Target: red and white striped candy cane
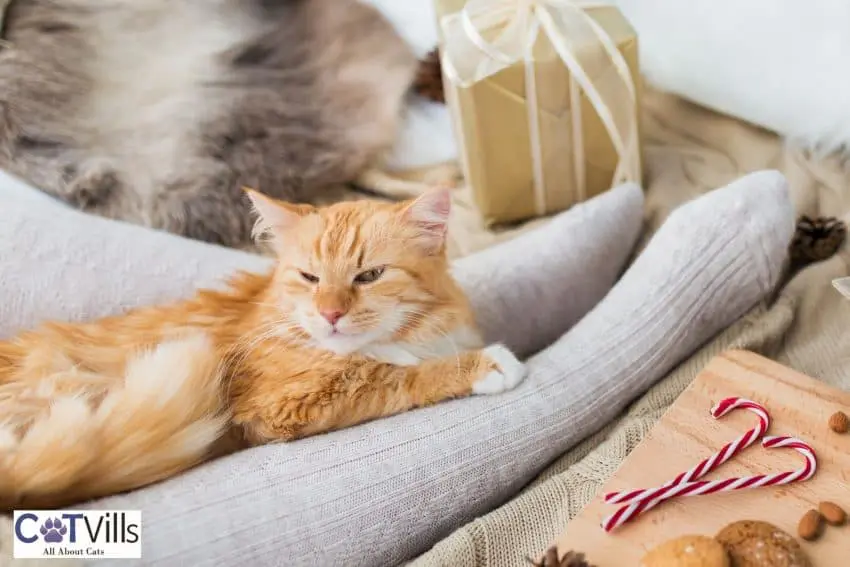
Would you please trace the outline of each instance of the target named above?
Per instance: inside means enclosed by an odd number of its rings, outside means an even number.
[[[747,409],[755,413],[760,418],[757,426],[723,447],[717,452],[688,471],[680,474],[672,480],[660,487],[642,490],[635,490],[607,493],[604,502],[612,504],[635,504],[654,495],[660,490],[686,482],[697,480],[712,471],[749,446],[764,435],[770,426],[770,417],[765,407],[751,400],[737,397],[731,397],[721,401],[711,409],[711,414],[716,420],[737,409]]]
[[[815,453],[811,446],[796,438],[784,436],[765,437],[761,444],[767,449],[778,448],[794,448],[806,458],[805,466],[797,470],[769,475],[759,475],[714,481],[687,482],[669,487],[653,497],[649,497],[635,505],[623,507],[603,521],[602,526],[606,532],[610,532],[645,511],[666,500],[678,497],[709,494],[770,486],[784,485],[809,480],[817,471],[817,461]]]

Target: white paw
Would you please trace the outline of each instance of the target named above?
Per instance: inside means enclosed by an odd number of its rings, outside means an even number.
[[[484,354],[492,360],[499,369],[492,371],[473,384],[472,390],[474,394],[496,394],[515,388],[525,377],[527,372],[526,367],[508,348],[499,344],[494,344],[483,349]]]

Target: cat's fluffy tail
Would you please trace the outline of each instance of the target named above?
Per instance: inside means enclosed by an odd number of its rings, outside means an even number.
[[[104,378],[75,368],[38,379],[34,389],[32,380],[20,382],[17,395],[8,383],[0,389],[0,408],[13,411],[0,411],[0,510],[24,506],[40,508],[58,507],[96,497],[117,493],[158,481],[180,472],[200,462],[223,433],[229,421],[222,390],[222,374],[212,342],[204,334],[163,343],[128,363],[123,382],[109,382]],[[101,393],[92,400],[92,391]]]

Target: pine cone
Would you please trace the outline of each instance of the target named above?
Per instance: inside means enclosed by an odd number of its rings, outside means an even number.
[[[847,232],[846,225],[841,221],[833,217],[820,217],[813,219],[807,216],[802,216],[797,223],[795,234],[790,246],[789,252],[792,262],[799,264],[805,264],[822,261],[834,255],[844,242]]]
[[[558,553],[557,546],[552,546],[546,552],[541,562],[537,563],[531,558],[526,559],[535,567],[594,567],[587,562],[583,553],[568,551],[562,558],[558,559]]]
[[[445,103],[441,66],[438,49],[436,48],[426,55],[424,59],[420,60],[415,79],[412,87],[414,92],[430,100],[441,103]]]

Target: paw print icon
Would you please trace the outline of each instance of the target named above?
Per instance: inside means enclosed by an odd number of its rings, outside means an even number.
[[[62,543],[64,536],[67,532],[67,526],[62,523],[61,519],[57,518],[52,519],[48,518],[43,524],[39,530],[45,542],[54,543]]]

